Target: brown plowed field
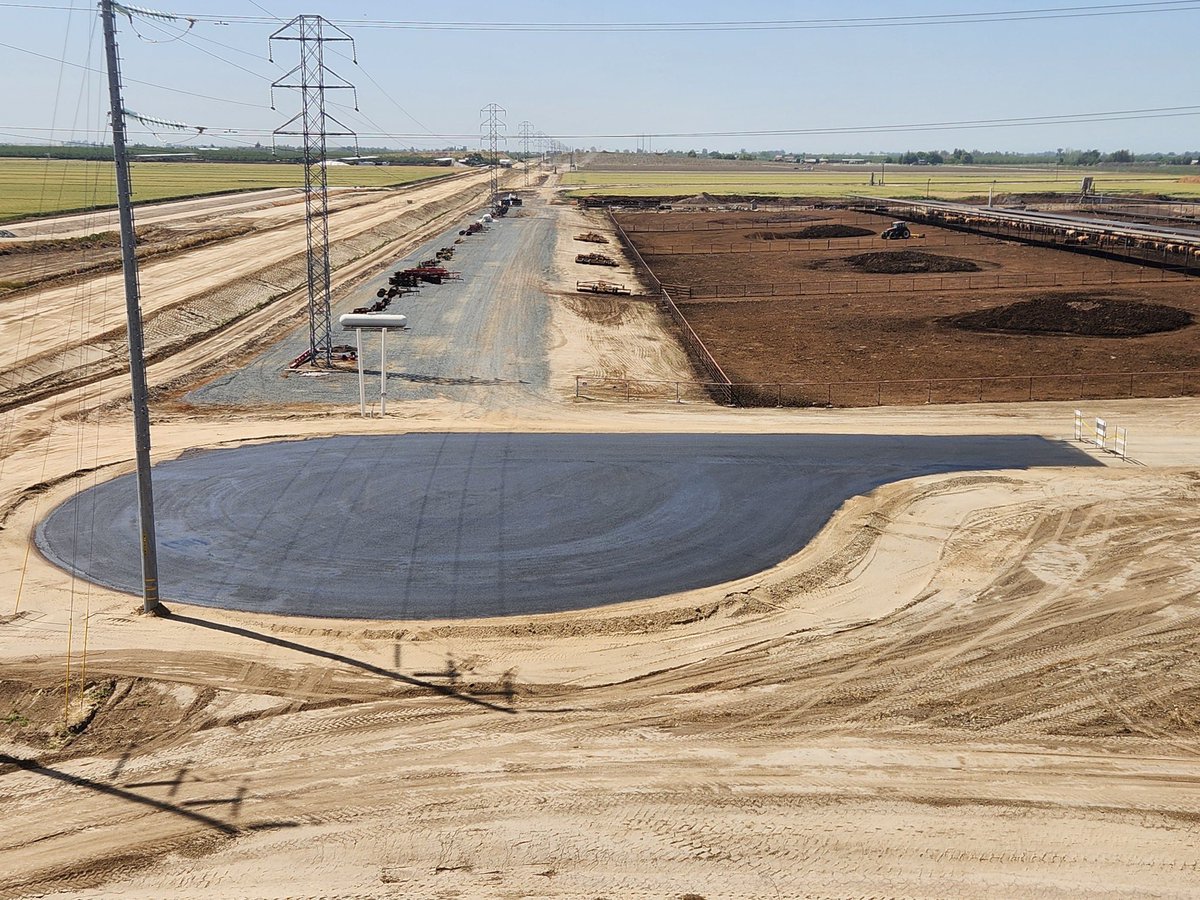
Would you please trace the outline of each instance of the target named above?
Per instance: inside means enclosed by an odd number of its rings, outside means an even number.
[[[667,285],[687,319],[734,384],[770,385],[738,393],[742,403],[862,405],[987,400],[1067,399],[1192,394],[1200,390],[1200,372],[1179,375],[1180,370],[1200,370],[1200,281],[1150,268],[919,225],[910,241],[887,241],[877,238],[766,240],[762,213],[721,211],[706,214],[630,213],[617,218],[658,278]],[[839,210],[797,211],[795,225],[870,225],[877,235],[890,222],[886,219]],[[1164,318],[1163,306],[1180,311],[1175,329],[1132,336],[1086,334],[1093,321],[1101,334],[1118,314],[1125,331],[1150,330]],[[1029,319],[1028,328],[1014,323],[1012,315],[989,314],[1006,306]],[[781,234],[797,230],[775,219],[769,230]],[[976,327],[992,318],[1005,324],[997,330]]]

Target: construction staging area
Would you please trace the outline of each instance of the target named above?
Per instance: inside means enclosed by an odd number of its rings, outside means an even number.
[[[162,618],[136,615],[133,469],[115,273],[99,269],[0,297],[5,427],[0,466],[0,575],[12,604],[0,616],[0,897],[327,896],[383,897],[1193,897],[1200,893],[1198,754],[1200,743],[1200,406],[1178,372],[1198,371],[1196,275],[917,221],[908,240],[880,241],[896,210],[813,209],[616,212],[582,208],[561,195],[555,174],[522,191],[522,207],[468,235],[487,201],[487,172],[397,190],[334,195],[330,232],[336,314],[374,304],[395,277],[452,245],[454,279],[391,300],[410,327],[387,338],[392,364],[380,373],[378,337],[364,344],[370,404],[387,383],[388,415],[360,416],[355,364],[288,368],[307,341],[298,205],[275,196],[229,200],[230,234],[147,261],[144,272],[156,471],[162,487]],[[731,381],[761,386],[738,407],[717,402],[682,325],[664,310],[660,284]],[[173,229],[199,228],[216,204],[163,206]],[[1098,435],[1096,418],[1126,430],[1121,456]],[[1014,320],[1036,299],[1064,318]],[[1046,375],[1065,379],[1048,400],[1027,384]],[[1079,375],[1111,375],[1081,392]],[[1078,320],[1111,333],[1072,332]],[[624,382],[624,392],[578,389]]]

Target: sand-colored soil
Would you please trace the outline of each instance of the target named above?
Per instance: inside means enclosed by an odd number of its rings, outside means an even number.
[[[299,620],[183,607],[164,619],[135,616],[136,598],[75,581],[29,549],[32,526],[70,492],[132,467],[123,379],[113,376],[0,413],[0,817],[0,896],[259,897],[1189,897],[1197,895],[1199,622],[1200,404],[1187,399],[1107,401],[1087,409],[1129,429],[1131,461],[1084,448],[1105,466],[933,476],[890,485],[849,501],[811,545],[773,569],[735,583],[581,613],[441,622]],[[557,301],[547,338],[555,395],[495,404],[435,400],[410,404],[387,419],[359,419],[356,409],[210,410],[164,399],[281,325],[262,309],[244,317],[236,345],[208,336],[155,362],[155,457],[167,459],[194,448],[338,433],[475,430],[779,433],[1031,434],[1070,441],[1073,404],[1010,404],[857,410],[727,410],[702,401],[574,399],[573,374],[690,378],[686,360],[651,300],[575,297],[572,234],[604,224],[552,205],[559,237],[553,271],[537,273]],[[226,244],[230,278],[265,248],[249,236]]]

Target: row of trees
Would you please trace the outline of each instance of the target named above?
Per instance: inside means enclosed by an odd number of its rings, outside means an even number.
[[[961,148],[913,151],[897,154],[847,152],[843,153],[811,153],[773,150],[725,152],[703,149],[654,151],[657,156],[753,161],[769,161],[779,156],[787,159],[822,158],[860,158],[875,163],[924,164],[1047,165],[1087,166],[1101,164],[1144,164],[1187,165],[1200,157],[1200,150],[1177,152],[1134,153],[1126,148],[1106,153],[1096,149],[1082,150],[1066,148],[1029,153]],[[591,151],[632,155],[640,151],[598,151],[593,147]]]

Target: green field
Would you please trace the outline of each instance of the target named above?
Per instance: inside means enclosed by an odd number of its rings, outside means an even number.
[[[872,173],[879,182],[879,166],[852,171],[830,170],[769,172],[637,171],[591,171],[586,169],[563,175],[563,185],[573,188],[572,195],[665,196],[701,194],[769,196],[842,197],[851,194],[886,197],[956,199],[986,196],[993,186],[996,194],[1077,193],[1083,176],[1092,176],[1097,193],[1138,194],[1200,200],[1200,179],[1195,175],[1117,172],[1091,168],[1075,170],[985,169],[942,167],[887,166],[885,185],[870,185]]]
[[[114,205],[116,201],[114,169],[111,163],[86,161],[6,158],[0,160],[0,222],[36,215]],[[253,189],[302,186],[304,170],[297,164],[178,163],[143,162],[131,164],[131,177],[135,200],[140,202]],[[449,169],[426,166],[336,166],[328,168],[328,181],[331,186],[387,187],[448,175]]]

